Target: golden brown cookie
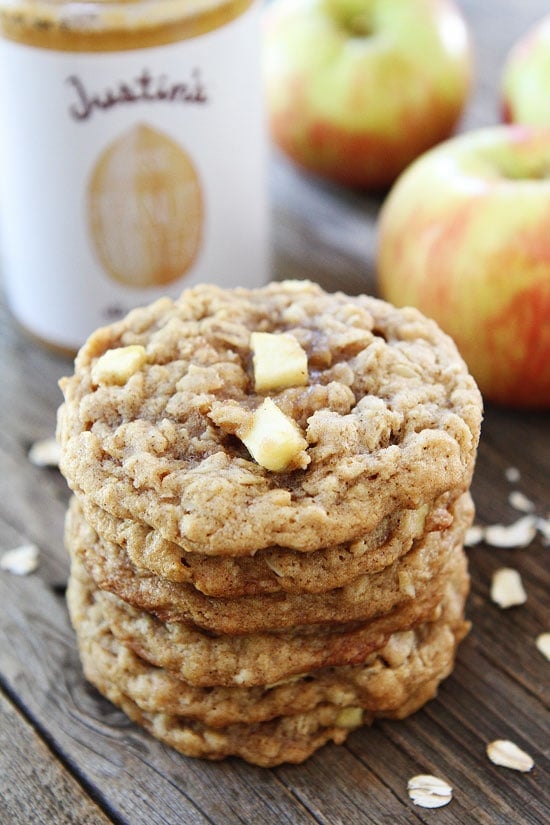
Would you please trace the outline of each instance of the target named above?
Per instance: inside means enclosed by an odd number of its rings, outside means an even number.
[[[79,497],[79,503],[87,522],[102,539],[122,546],[134,566],[174,582],[187,582],[206,595],[232,597],[266,593],[321,593],[347,584],[360,575],[379,572],[410,551],[414,541],[428,532],[445,529],[453,522],[452,506],[459,492],[454,490],[415,510],[402,510],[391,514],[381,521],[372,532],[353,542],[306,553],[280,547],[267,548],[259,551],[252,557],[233,557],[204,555],[184,551],[180,545],[167,541],[156,531],[144,524],[128,519],[118,519],[95,505],[84,497]]]
[[[271,766],[285,762],[300,762],[328,741],[343,742],[350,731],[379,717],[402,718],[414,712],[435,695],[440,682],[452,669],[456,644],[468,629],[461,615],[468,584],[463,565],[458,564],[447,587],[439,619],[409,632],[398,632],[389,637],[385,645],[362,666],[324,669],[285,684],[255,688],[232,688],[194,689],[166,671],[150,667],[108,634],[101,606],[93,598],[93,591],[73,590],[70,600],[72,619],[78,632],[86,675],[103,694],[156,737],[189,756],[218,759],[234,754],[261,766]]]
[[[284,632],[235,636],[215,635],[183,623],[163,623],[151,614],[131,606],[113,594],[98,589],[81,563],[73,558],[67,597],[72,614],[80,610],[82,605],[99,605],[109,629],[116,638],[149,663],[172,672],[186,683],[199,687],[226,686],[265,686],[324,667],[363,664],[373,652],[383,647],[393,633],[407,631],[423,623],[437,620],[441,616],[443,599],[456,601],[453,615],[459,615],[468,587],[467,563],[463,551],[456,547],[433,590],[423,592],[400,608],[364,624],[344,625],[336,628],[297,628]]]
[[[199,722],[192,722],[184,717],[158,712],[145,712],[114,684],[106,680],[102,682],[100,690],[109,700],[122,709],[131,720],[142,726],[155,737],[187,756],[218,760],[231,756],[238,756],[251,763],[264,767],[271,767],[284,763],[300,763],[329,741],[339,744],[343,743],[352,730],[370,723],[377,717],[397,718],[402,719],[418,710],[435,695],[440,680],[436,677],[423,684],[411,695],[403,706],[397,709],[375,713],[352,707],[342,707],[323,704],[308,712],[278,717],[270,721],[251,725],[235,724],[222,729],[209,727]]]
[[[435,588],[450,554],[455,547],[462,545],[465,533],[472,521],[473,509],[469,495],[465,494],[455,505],[453,523],[445,531],[428,533],[413,544],[413,549],[380,572],[361,576],[344,587],[319,594],[292,594],[282,593],[236,598],[209,597],[199,592],[191,584],[170,582],[133,566],[121,546],[101,540],[85,520],[76,498],[72,501],[66,521],[65,542],[72,555],[83,563],[99,588],[115,593],[127,603],[152,613],[163,621],[192,623],[208,631],[234,635],[293,628],[297,626],[363,622],[396,609],[416,598],[417,594],[431,591]]]
[[[433,323],[411,308],[399,309],[370,297],[326,293],[313,283],[289,281],[254,290],[225,290],[204,285],[185,292],[177,302],[165,299],[131,313],[120,322],[95,332],[77,355],[74,376],[61,382],[65,398],[58,421],[62,471],[73,489],[116,517],[145,523],[189,552],[240,557],[276,545],[307,552],[356,541],[397,510],[415,509],[450,490],[467,490],[473,469],[481,419],[481,398],[452,341]],[[293,386],[267,393],[277,408],[298,426],[305,445],[297,470],[274,472],[255,462],[239,435],[266,395],[256,392],[250,338],[257,331],[292,334],[308,355],[307,386]],[[98,359],[111,349],[128,346],[144,347],[145,359],[121,382],[104,381],[98,377]]]
[[[392,634],[384,646],[369,656],[363,665],[325,668],[271,686],[199,688],[188,684],[169,671],[151,665],[114,637],[107,624],[100,602],[94,600],[89,592],[84,603],[71,602],[71,618],[76,631],[85,675],[101,692],[104,683],[113,683],[142,710],[148,713],[161,712],[201,722],[211,727],[223,727],[236,724],[252,724],[268,721],[278,716],[309,712],[322,703],[343,707],[357,707],[376,713],[400,710],[424,683],[444,679],[452,668],[456,646],[469,627],[462,617],[464,595],[460,589],[453,589],[453,596],[445,599],[440,619],[411,630]]]
[[[164,713],[143,711],[113,683],[104,680],[99,688],[102,694],[121,709],[130,719],[143,727],[155,737],[187,756],[218,760],[231,756],[238,756],[251,763],[264,767],[270,767],[284,763],[301,763],[320,747],[330,741],[340,745],[353,728],[338,724],[338,717],[346,710],[335,706],[321,706],[307,713],[279,717],[268,722],[250,725],[236,724],[223,729],[211,728],[201,723]],[[360,719],[353,727],[357,727],[370,721],[368,713],[362,713]]]

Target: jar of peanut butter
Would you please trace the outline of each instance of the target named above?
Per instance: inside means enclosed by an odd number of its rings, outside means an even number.
[[[6,293],[14,315],[27,330],[48,344],[75,351],[94,328],[111,322],[137,306],[203,281],[229,286],[260,286],[269,276],[268,205],[266,173],[267,141],[261,98],[259,17],[261,3],[253,0],[146,0],[63,2],[56,0],[0,0],[0,249]]]

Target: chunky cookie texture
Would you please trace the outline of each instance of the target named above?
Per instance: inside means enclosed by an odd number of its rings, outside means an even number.
[[[143,577],[148,571],[170,582],[193,584],[196,589],[208,596],[235,597],[284,592],[299,594],[320,593],[346,585],[360,575],[379,572],[409,552],[414,543],[427,533],[446,530],[453,523],[456,493],[448,493],[417,509],[396,511],[381,521],[374,530],[355,541],[307,553],[300,553],[287,548],[273,547],[258,551],[254,556],[232,557],[204,555],[183,551],[179,545],[167,541],[156,531],[141,523],[114,517],[85,498],[71,504],[71,509],[80,508],[86,522],[103,540],[119,545]],[[473,518],[473,506],[466,492],[459,497],[466,518]]]
[[[65,541],[72,562],[67,597],[86,678],[133,720],[185,755],[213,759],[234,755],[263,766],[302,761],[326,742],[342,743],[351,731],[380,717],[403,718],[432,698],[453,667],[457,645],[470,628],[463,615],[469,582],[463,542],[474,515],[469,492],[481,422],[481,398],[452,341],[414,309],[398,310],[374,298],[327,294],[313,283],[288,281],[252,291],[201,286],[133,312],[122,321],[93,334],[77,356],[74,375],[61,381],[65,401],[59,412],[60,465],[74,493],[67,515]]]
[[[176,303],[165,298],[92,335],[77,357],[75,375],[62,381],[65,402],[60,411],[58,431],[62,449],[61,468],[73,490],[117,518],[132,519],[155,529],[164,539],[194,553],[244,557],[274,545],[307,552],[358,539],[397,509],[414,509],[451,489],[467,490],[472,475],[481,419],[480,395],[450,339],[414,309],[397,309],[367,296],[328,295],[312,283],[295,281],[269,285],[265,289],[225,291],[207,286],[188,290]],[[249,429],[255,413],[267,396],[298,429],[306,445],[281,472],[270,470],[255,461],[238,434]],[[258,332],[291,334],[307,355],[308,384],[256,392],[251,336]],[[109,349],[143,346],[147,359],[120,384],[94,381],[94,369]]]
[[[404,605],[367,622],[310,629],[299,626],[283,632],[268,632],[240,635],[206,633],[199,627],[181,622],[162,622],[151,613],[137,608],[109,592],[99,589],[80,560],[73,558],[67,598],[73,612],[77,604],[99,604],[113,635],[138,655],[155,666],[174,673],[185,682],[198,687],[229,686],[249,687],[270,685],[296,676],[314,673],[321,667],[363,664],[372,653],[385,645],[393,633],[410,630],[423,623],[436,621],[441,615],[444,600],[455,602],[462,607],[469,585],[464,552],[458,548],[449,559],[445,569],[432,586]]]
[[[319,594],[269,594],[211,598],[201,593],[191,584],[170,582],[133,566],[122,548],[114,543],[100,540],[96,532],[87,524],[75,500],[69,511],[66,528],[66,544],[72,554],[81,561],[101,588],[117,594],[126,602],[154,614],[163,621],[191,623],[206,630],[229,635],[281,630],[309,625],[331,625],[366,621],[389,612],[434,589],[453,552],[462,545],[465,533],[472,520],[473,510],[469,496],[464,495],[455,506],[452,525],[443,532],[429,532],[416,542],[408,553],[378,572],[359,576],[343,587],[331,589]]]
[[[71,587],[69,601],[73,623],[77,629],[80,651],[86,676],[101,692],[126,711],[128,715],[186,754],[218,759],[230,754],[240,755],[259,764],[272,765],[285,761],[301,761],[325,740],[343,741],[351,730],[378,717],[401,718],[432,698],[440,682],[452,669],[457,644],[468,629],[461,617],[465,588],[457,581],[444,601],[440,618],[411,630],[392,634],[386,643],[361,665],[320,669],[313,675],[299,676],[272,686],[251,688],[233,687],[198,688],[188,684],[172,672],[154,667],[113,636],[99,602],[94,602],[90,590],[83,594]]]
[[[380,712],[396,711],[405,704],[413,691],[435,677],[442,679],[450,672],[457,643],[468,630],[468,625],[458,616],[453,617],[446,601],[441,617],[434,622],[422,624],[413,630],[393,633],[384,646],[370,655],[364,664],[320,669],[312,675],[291,677],[272,686],[199,688],[190,685],[172,672],[151,665],[114,637],[98,602],[87,609],[75,601],[73,616],[86,675],[101,690],[105,680],[114,683],[145,712],[162,712],[200,721],[213,727],[264,722],[279,716],[308,712],[324,701],[340,707]]]

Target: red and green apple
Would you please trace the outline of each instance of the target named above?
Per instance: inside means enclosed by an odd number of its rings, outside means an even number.
[[[450,135],[462,112],[471,86],[472,63],[470,43],[466,22],[453,0],[275,0],[266,9],[264,44],[264,74],[268,117],[274,141],[298,166],[346,185],[370,189],[386,188],[415,157]]]
[[[379,222],[378,281],[381,296],[398,305],[413,305],[432,318],[453,337],[486,398],[505,405],[538,408],[550,408],[550,128],[507,125],[471,132],[447,141],[419,158],[396,182],[383,207]]]
[[[547,15],[521,37],[510,51],[505,64],[502,77],[502,103],[503,119],[507,122],[550,126],[550,15]]]

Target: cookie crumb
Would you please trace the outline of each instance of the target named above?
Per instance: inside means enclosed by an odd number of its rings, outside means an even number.
[[[418,775],[413,777],[408,781],[407,788],[409,796],[415,805],[426,808],[438,808],[446,805],[452,800],[453,790],[451,786],[445,781],[433,775]]]
[[[512,568],[500,568],[494,572],[492,579],[490,595],[492,601],[500,607],[504,609],[523,604],[527,601],[527,596],[519,572]]]
[[[534,761],[531,756],[521,749],[514,743],[508,740],[495,740],[487,745],[486,752],[491,762],[496,765],[523,772],[530,772],[534,766]]]
[[[522,517],[509,525],[496,524],[486,527],[484,531],[484,538],[486,542],[494,547],[506,548],[525,547],[529,545],[536,535],[537,525],[537,518],[533,515],[529,514]]]
[[[0,557],[0,568],[5,571],[20,576],[27,575],[35,571],[39,564],[39,557],[40,553],[38,547],[33,544],[27,544],[7,551]]]
[[[28,453],[28,457],[31,463],[38,467],[59,467],[60,449],[55,437],[44,438],[33,443]]]
[[[550,632],[544,632],[539,635],[536,639],[536,646],[539,651],[546,659],[550,661]]]
[[[524,513],[533,513],[536,505],[521,492],[516,490],[510,493],[508,497],[508,501],[513,508]]]
[[[504,472],[506,480],[510,483],[516,483],[520,480],[521,476],[520,471],[515,467],[511,466],[511,467],[506,468]]]

